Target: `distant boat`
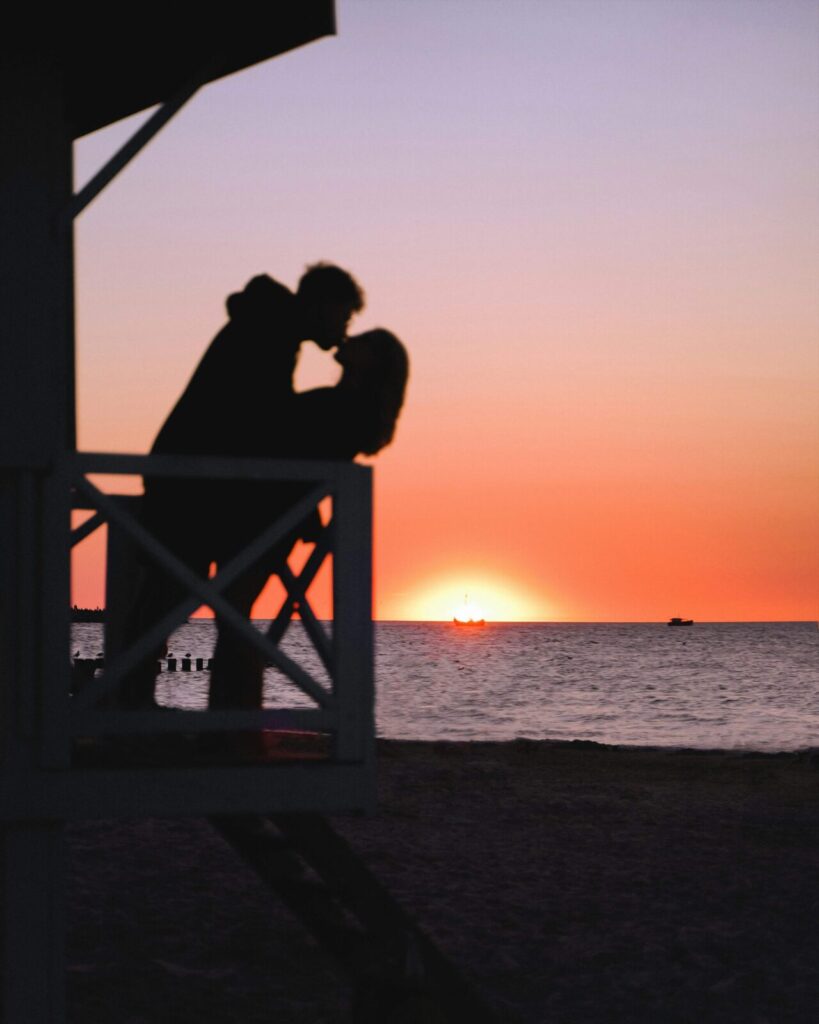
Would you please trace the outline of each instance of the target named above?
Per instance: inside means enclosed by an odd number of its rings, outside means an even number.
[[[464,604],[460,610],[460,614],[453,615],[452,623],[457,626],[466,627],[481,627],[485,625],[485,619],[476,617],[470,605],[468,595],[465,595]]]
[[[669,626],[689,626],[693,625],[693,619],[686,619],[679,617],[672,617],[667,624]]]

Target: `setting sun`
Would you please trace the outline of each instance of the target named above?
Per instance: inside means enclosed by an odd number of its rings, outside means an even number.
[[[471,601],[468,595],[465,595],[463,603],[455,609],[452,616],[454,621],[464,623],[477,622],[485,620],[485,616],[480,606]]]
[[[426,621],[444,620],[475,621],[484,619],[488,622],[507,621],[533,621],[551,617],[549,608],[544,610],[541,601],[513,582],[497,579],[481,573],[453,573],[449,577],[432,580],[418,586],[407,597],[404,603],[405,618]]]

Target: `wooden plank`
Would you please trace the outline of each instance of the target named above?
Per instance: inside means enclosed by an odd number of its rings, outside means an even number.
[[[3,297],[0,314],[0,467],[48,467],[74,443],[73,424],[72,233],[56,234],[54,218],[71,192],[71,143],[62,119],[64,99],[59,71],[43,50],[25,45],[13,32],[5,31],[10,44],[0,61],[0,93],[3,97],[3,144],[0,148],[0,208]]]
[[[71,732],[76,736],[89,737],[111,735],[125,735],[255,731],[263,729],[296,729],[320,732],[331,732],[337,728],[336,716],[331,712],[315,709],[278,708],[254,710],[183,710],[171,709],[159,711],[117,710],[95,710],[75,712],[72,716]]]
[[[74,419],[72,234],[55,232],[56,215],[71,192],[72,145],[64,121],[64,83],[56,64],[41,47],[28,47],[13,33],[5,33],[13,41],[0,60],[0,92],[3,96],[2,186],[0,193],[3,299],[0,316],[0,462],[3,494],[4,544],[17,550],[3,561],[0,583],[0,667],[3,677],[4,749],[0,788],[6,790],[33,773],[47,778],[53,773],[38,770],[38,763],[59,764],[62,740],[53,736],[60,719],[60,689],[68,680],[67,495],[55,498],[55,470],[66,450],[74,447]],[[64,1024],[63,828],[57,823],[31,820],[3,823],[0,835],[0,919],[2,923],[2,1009],[4,1024]],[[58,522],[64,506],[66,522]]]
[[[68,228],[73,221],[103,190],[143,149],[210,77],[207,67],[202,67],[196,75],[155,111],[85,185],[79,192],[73,195],[60,216],[60,226],[64,229]]]
[[[42,482],[39,497],[41,515],[38,542],[42,558],[39,582],[39,615],[36,623],[37,635],[36,643],[39,663],[40,743],[39,758],[41,766],[53,768],[67,767],[70,760],[70,687],[71,665],[69,658],[71,635],[70,612],[71,591],[70,582],[70,517],[68,480],[58,462]]]
[[[317,874],[336,898],[364,927],[373,947],[397,968],[399,1005],[401,991],[428,997],[420,1004],[435,1008],[434,1019],[459,1024],[462,1020],[474,1024],[500,1024],[497,1018],[455,966],[443,953],[361,859],[346,840],[321,815],[309,814],[274,814],[269,818],[291,843],[292,847]],[[388,1011],[390,992],[386,992],[387,999],[383,1009]]]
[[[305,861],[290,846],[274,825],[274,819],[260,816],[210,816],[211,824],[217,832],[276,894],[290,911],[312,934],[325,951],[334,957],[356,985],[370,989],[398,991],[401,972],[389,960],[383,945],[374,940],[347,911],[345,906],[319,878],[310,875]]]
[[[341,761],[359,761],[372,756],[375,732],[374,717],[374,678],[372,624],[372,476],[369,470],[367,477],[350,486],[337,488],[333,501],[333,521],[335,533],[335,548],[333,568],[333,639],[335,674],[335,693],[338,701],[339,729],[336,735],[336,758]]]
[[[110,665],[120,655],[126,633],[128,615],[132,613],[139,572],[138,550],[129,537],[114,525],[109,522],[107,530],[105,573],[105,608],[104,637],[105,664]],[[118,496],[111,498],[122,510],[134,517],[138,514],[142,498],[135,496]]]
[[[180,455],[135,455],[108,453],[78,452],[71,457],[73,469],[77,474],[132,475],[185,478],[302,481],[335,484],[367,475],[371,471],[366,467],[341,461],[265,459]]]
[[[329,814],[353,811],[371,811],[376,800],[372,766],[326,762],[288,763],[278,764],[165,769],[157,768],[5,773],[0,780],[0,818],[23,822],[44,818],[58,820],[159,816],[200,816],[237,813],[269,813],[275,811],[318,811]]]
[[[288,622],[294,605],[298,601],[300,617],[305,630],[330,677],[334,678],[334,668],[332,647],[324,631],[305,596],[306,592],[330,551],[334,533],[331,523],[324,527],[318,540],[301,573],[296,577],[286,563],[280,568],[279,576],[287,592],[287,596],[279,613],[268,629],[268,637],[278,643],[286,628],[284,621],[286,613]]]
[[[70,536],[70,542],[71,548],[75,546],[104,524],[105,518],[101,513],[97,512],[78,527],[72,530]],[[72,504],[72,508],[78,508],[77,504]]]

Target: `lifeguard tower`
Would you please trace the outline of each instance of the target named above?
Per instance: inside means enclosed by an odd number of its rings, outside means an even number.
[[[65,1020],[63,871],[65,823],[75,818],[206,815],[363,985],[394,989],[408,960],[415,960],[445,1019],[490,1019],[455,973],[320,816],[330,813],[371,810],[374,805],[374,735],[371,599],[371,470],[357,465],[77,453],[74,423],[73,220],[201,86],[335,32],[333,0],[295,0],[261,7],[231,9],[230,17],[195,25],[145,20],[128,25],[127,49],[102,45],[80,18],[32,37],[7,33],[0,45],[4,117],[2,200],[3,329],[0,416],[0,523],[3,535],[0,588],[2,896],[3,1008],[6,1024],[61,1024]],[[140,659],[202,603],[234,625],[310,700],[310,706],[244,711],[123,711],[105,699]],[[199,579],[141,525],[130,498],[101,483],[122,475],[301,481],[309,485],[308,494],[211,579]],[[80,688],[73,686],[70,656],[70,557],[72,546],[105,523],[108,531],[108,614],[104,666]],[[221,596],[225,586],[327,499],[332,510],[310,557],[298,576],[284,565],[280,574],[286,593],[278,616],[264,636]],[[141,756],[136,736],[194,736],[273,729],[320,738],[305,754],[247,763],[178,757]],[[190,597],[129,648],[122,644],[115,598],[135,548],[184,582]],[[157,103],[159,108],[78,194],[72,188],[72,140]],[[284,654],[278,645],[296,608],[327,675],[323,682]],[[333,622],[329,632],[315,617],[304,594],[327,558],[333,562]],[[296,882],[298,863],[313,870],[310,894]],[[128,748],[127,761],[88,755],[104,749]],[[72,509],[91,512],[72,532]],[[368,1019],[388,1019],[371,999]]]

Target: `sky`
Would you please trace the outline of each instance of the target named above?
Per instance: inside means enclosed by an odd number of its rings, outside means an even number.
[[[293,288],[306,264],[325,258],[347,268],[363,283],[369,301],[352,329],[387,326],[406,342],[413,361],[407,401],[393,445],[375,458],[375,614],[382,619],[450,619],[466,594],[488,619],[586,621],[815,619],[819,614],[819,188],[819,4],[793,0],[337,0],[337,34],[205,87],[77,221],[78,445],[88,451],[145,452],[211,338],[225,322],[224,298],[263,271]],[[75,147],[75,183],[80,186],[145,117],[139,115],[80,140]],[[92,539],[78,553],[73,591],[77,604],[101,604],[101,546]],[[307,344],[297,378],[300,389],[332,381],[336,367]],[[254,609],[260,617],[276,611],[273,589]],[[326,611],[326,583],[315,594],[318,612]]]

